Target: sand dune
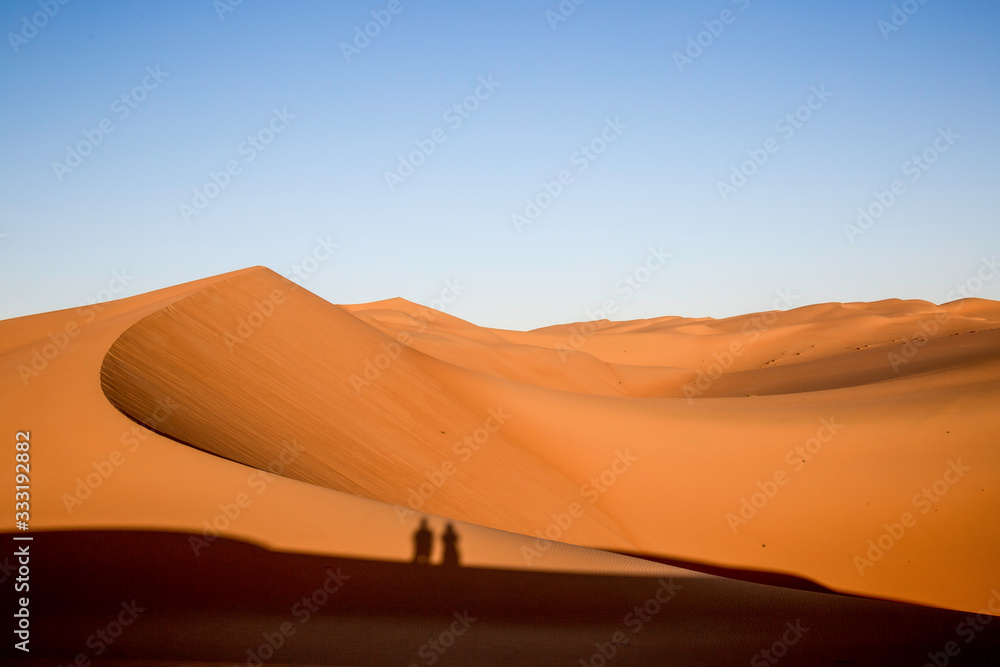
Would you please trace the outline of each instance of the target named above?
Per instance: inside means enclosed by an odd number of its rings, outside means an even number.
[[[425,369],[439,363],[304,290],[294,288],[274,273],[263,270],[222,281],[143,319],[123,334],[110,349],[102,368],[102,385],[110,401],[127,415],[151,425],[157,405],[168,399],[180,405],[156,425],[160,432],[219,456],[263,470],[294,442],[301,450],[282,470],[285,476],[389,504],[408,506],[412,494],[425,484],[433,485],[433,494],[419,505],[422,510],[509,531],[547,523],[550,513],[562,511],[575,497],[577,485],[524,449],[503,437],[508,415],[500,403],[473,412]],[[580,529],[593,542],[625,547],[631,544],[600,510],[580,518]]]
[[[38,449],[37,528],[150,527],[200,533],[215,521],[222,533],[288,549],[405,558],[416,515],[397,506],[462,521],[471,561],[508,567],[567,567],[613,571],[629,559],[535,541],[538,534],[575,545],[791,573],[835,589],[969,611],[980,611],[996,584],[1000,472],[995,407],[1000,389],[1000,304],[973,298],[948,304],[893,300],[867,304],[828,304],[722,319],[666,317],[639,321],[565,324],[527,332],[486,329],[399,299],[354,306],[333,305],[260,267],[108,304],[35,376],[20,371],[65,323],[87,317],[69,310],[3,322],[4,423],[31,428],[52,450]],[[223,511],[242,492],[253,502],[228,522]],[[99,468],[117,450],[125,460],[102,478]],[[270,468],[280,474],[256,480],[267,492],[255,496],[254,470]],[[91,489],[86,477],[96,471],[101,482]]]

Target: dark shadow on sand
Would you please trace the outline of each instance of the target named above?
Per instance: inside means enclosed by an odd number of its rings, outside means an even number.
[[[508,664],[710,665],[749,664],[760,651],[771,648],[796,627],[801,635],[784,647],[780,665],[868,664],[925,664],[929,652],[940,652],[951,641],[961,649],[947,664],[993,664],[1000,653],[1000,623],[989,623],[967,643],[955,631],[969,614],[899,603],[805,591],[713,577],[679,576],[671,579],[497,570],[273,552],[248,543],[218,538],[195,555],[189,534],[140,531],[35,532],[31,548],[31,657],[39,664],[69,664],[80,654],[89,659],[200,661],[234,664],[298,664],[429,665],[475,665]],[[11,619],[13,597],[5,594],[5,618]],[[7,641],[0,656],[19,656]],[[128,610],[134,616],[127,625],[115,625]]]

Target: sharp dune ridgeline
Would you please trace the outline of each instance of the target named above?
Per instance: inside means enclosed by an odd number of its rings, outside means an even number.
[[[999,584],[1000,430],[1000,303],[972,298],[940,305],[914,300],[824,304],[723,319],[668,317],[622,322],[584,322],[522,332],[484,328],[400,299],[346,306],[332,304],[260,266],[106,304],[98,312],[62,311],[3,321],[3,423],[32,430],[37,475],[33,530],[150,529],[243,539],[283,550],[394,559],[408,558],[410,534],[422,514],[458,521],[467,563],[500,568],[655,573],[665,565],[618,556],[617,552],[793,575],[836,591],[978,612]],[[78,329],[55,354],[37,355],[69,322]]]

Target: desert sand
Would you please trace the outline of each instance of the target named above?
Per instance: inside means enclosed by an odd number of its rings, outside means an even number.
[[[0,322],[1,418],[8,432],[32,431],[32,531],[162,531],[183,536],[196,562],[235,539],[274,551],[381,562],[410,560],[412,532],[426,514],[437,532],[451,519],[461,536],[462,564],[477,568],[644,578],[689,577],[695,587],[737,583],[663,563],[688,564],[693,570],[777,573],[798,586],[966,612],[985,610],[999,584],[1000,458],[996,407],[1000,386],[1000,304],[974,298],[938,305],[916,300],[825,304],[723,319],[670,317],[624,322],[584,322],[522,332],[485,328],[400,299],[336,306],[261,266],[84,309],[52,312]],[[813,609],[851,598],[796,591]],[[752,592],[704,598],[762,600]],[[934,626],[955,628],[952,615]]]

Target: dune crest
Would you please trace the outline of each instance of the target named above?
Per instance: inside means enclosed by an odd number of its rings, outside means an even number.
[[[279,469],[283,476],[366,498],[506,530],[523,531],[526,526],[546,526],[551,513],[564,511],[576,498],[577,486],[504,435],[506,421],[514,418],[501,403],[474,413],[420,366],[439,363],[268,270],[262,269],[214,284],[142,319],[123,333],[108,350],[101,371],[102,387],[110,402],[131,418],[165,435],[215,455],[262,470]],[[598,509],[579,519],[577,531],[589,543],[616,548],[632,544],[610,518]]]

